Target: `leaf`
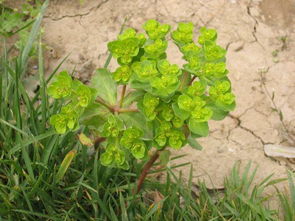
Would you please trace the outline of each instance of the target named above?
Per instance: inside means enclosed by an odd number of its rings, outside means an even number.
[[[197,150],[202,150],[203,148],[196,140],[196,139],[191,136],[190,135],[187,139],[189,145],[193,148]]]
[[[131,88],[136,89],[144,90],[150,92],[151,90],[150,84],[146,82],[141,82],[137,80],[131,80],[130,85]]]
[[[78,135],[79,140],[83,145],[91,147],[92,145],[93,147],[93,143],[91,139],[84,134],[82,133]]]
[[[191,118],[189,121],[189,124],[188,124],[190,131],[203,137],[204,137],[208,136],[209,132],[209,129],[208,122],[197,122]]]
[[[90,85],[94,88],[95,88],[97,92],[96,95],[100,97],[110,104],[111,105],[115,105],[117,100],[117,85],[115,81],[113,79],[110,72],[106,69],[97,69],[97,70],[94,76],[92,77]]]
[[[228,111],[225,111],[219,108],[214,105],[209,105],[211,106],[208,106],[213,112],[212,118],[210,118],[217,121],[222,120],[228,115]]]
[[[43,4],[38,15],[37,16],[34,23],[33,24],[29,37],[27,41],[24,49],[21,55],[21,63],[23,67],[23,69],[25,69],[29,56],[29,54],[33,46],[33,44],[39,34],[41,24],[43,16],[47,7],[50,1],[46,0]]]
[[[63,178],[71,163],[73,159],[76,155],[77,151],[76,150],[72,150],[70,151],[69,151],[62,162],[60,167],[56,175],[56,182],[58,183]]]
[[[140,129],[144,132],[143,138],[148,139],[152,139],[152,130],[149,128],[148,123],[145,118],[143,114],[139,112],[135,113],[136,112],[131,112],[129,113],[121,113],[119,116],[124,122],[127,127],[136,127]]]
[[[189,119],[190,113],[186,111],[179,108],[178,105],[179,104],[173,103],[172,106],[172,108],[176,116],[183,120],[186,120],[188,117]]]
[[[145,92],[141,90],[135,90],[137,91],[133,91],[129,93],[128,94],[124,99],[123,103],[123,107],[127,107],[131,105],[131,104],[144,96]]]
[[[288,178],[289,186],[291,194],[290,193],[291,197],[290,196],[291,200],[292,205],[291,203],[291,205],[294,209],[295,207],[295,183],[294,178],[295,180],[295,174],[290,171],[288,171]]]

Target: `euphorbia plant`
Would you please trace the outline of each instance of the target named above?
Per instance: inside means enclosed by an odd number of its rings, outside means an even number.
[[[227,76],[228,72],[225,62],[226,50],[216,44],[217,34],[215,30],[202,27],[199,32],[198,43],[193,41],[193,23],[179,23],[177,29],[171,32],[171,37],[181,52],[186,63],[181,67],[168,61],[166,51],[168,45],[167,36],[170,31],[170,25],[162,24],[154,20],[149,20],[143,25],[146,35],[138,32],[131,28],[126,29],[116,40],[108,43],[109,52],[117,61],[119,66],[114,70],[98,69],[92,80],[89,87],[77,80],[73,80],[67,72],[61,72],[50,86],[48,92],[54,99],[64,99],[64,105],[59,113],[51,117],[51,123],[59,134],[72,130],[77,130],[81,124],[87,127],[97,136],[104,151],[100,156],[101,165],[128,169],[130,160],[148,160],[142,171],[138,186],[138,192],[148,171],[159,155],[160,151],[166,148],[180,149],[187,144],[195,148],[199,148],[196,138],[208,136],[208,120],[222,120],[235,106],[235,97],[231,91],[231,84]],[[156,149],[152,157],[148,158],[148,153],[152,148]],[[121,95],[117,96],[118,86]]]

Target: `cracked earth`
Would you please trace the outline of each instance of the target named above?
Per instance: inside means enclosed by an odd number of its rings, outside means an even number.
[[[223,181],[236,161],[240,161],[244,164],[250,160],[259,167],[256,182],[260,181],[268,175],[273,173],[274,178],[286,177],[286,168],[291,169],[295,168],[291,161],[287,159],[269,158],[265,156],[263,148],[264,144],[281,144],[294,146],[295,122],[295,31],[295,2],[291,0],[181,0],[87,0],[81,5],[78,0],[51,1],[44,22],[44,39],[49,49],[47,55],[47,70],[53,69],[65,56],[70,55],[62,67],[74,71],[75,75],[86,82],[97,67],[102,67],[107,57],[107,42],[115,39],[126,17],[127,25],[142,31],[141,25],[148,19],[154,18],[162,22],[170,24],[175,28],[177,22],[184,21],[192,21],[198,28],[205,25],[210,28],[216,28],[219,34],[218,42],[228,50],[227,59],[233,89],[237,97],[237,109],[222,122],[210,122],[210,135],[199,140],[203,147],[203,151],[196,151],[186,146],[181,152],[188,155],[178,162],[192,162],[194,170],[194,182],[204,180],[210,188],[223,188]],[[170,45],[168,57],[172,62],[182,65],[181,58],[177,48]],[[110,65],[111,70],[115,68],[116,64],[113,60]],[[183,173],[188,174],[189,168],[183,168]],[[279,116],[281,110],[283,118]]]

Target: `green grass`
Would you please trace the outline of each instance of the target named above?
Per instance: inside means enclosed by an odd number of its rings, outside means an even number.
[[[277,190],[279,198],[281,203],[282,211],[284,218],[285,221],[294,221],[295,219],[295,178],[295,174],[290,171],[288,171],[288,179],[290,195],[288,197],[288,194],[284,194],[279,190]]]
[[[165,175],[165,182],[159,182],[155,177],[150,177],[146,180],[143,190],[137,195],[133,194],[137,178],[143,165],[143,162],[133,162],[129,171],[107,168],[101,165],[99,161],[100,149],[90,149],[78,142],[77,133],[70,132],[64,135],[57,135],[48,123],[49,117],[59,111],[61,104],[48,98],[46,91],[47,85],[54,74],[58,72],[61,64],[46,79],[43,67],[43,49],[39,34],[40,25],[46,4],[33,24],[29,38],[17,57],[11,58],[8,53],[8,49],[4,48],[0,68],[0,220],[16,221],[21,220],[115,220],[131,221],[138,220],[152,220],[159,221],[184,220],[188,221],[195,220],[205,221],[212,220],[278,220],[277,212],[267,207],[268,198],[264,193],[265,188],[282,180],[273,180],[270,175],[257,185],[252,184],[257,168],[251,168],[251,162],[242,171],[237,163],[231,173],[225,180],[223,191],[208,190],[203,182],[198,184],[199,194],[192,193],[192,167],[188,179],[185,183],[181,173],[176,174],[173,168],[184,166],[188,163],[151,171],[151,175],[160,172]],[[37,41],[38,45],[39,88],[33,97],[29,96],[23,83],[27,70],[27,65],[32,47]],[[289,172],[290,197],[278,190],[278,196],[281,201],[286,221],[294,220],[295,197],[294,176]],[[88,133],[87,128],[81,128],[79,132]],[[181,156],[170,158],[172,162]]]

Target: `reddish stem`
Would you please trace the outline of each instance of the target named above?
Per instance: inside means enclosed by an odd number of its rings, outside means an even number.
[[[97,96],[96,101],[104,106],[110,110],[110,112],[114,113],[115,112],[115,108],[112,106],[106,103],[102,98],[98,97]]]
[[[140,191],[143,183],[149,171],[153,165],[155,161],[159,158],[160,150],[156,150],[153,155],[152,155],[150,159],[144,166],[141,173],[139,178],[138,181],[137,185],[137,189],[134,189],[134,193],[138,194]]]
[[[100,144],[101,143],[103,142],[107,139],[105,137],[97,137],[94,142],[94,144],[95,150]]]
[[[126,87],[128,86],[124,85],[122,89],[120,102],[119,107],[121,108],[123,105],[124,98],[126,91]]]
[[[196,78],[196,76],[193,76],[190,82],[189,83],[190,86]]]

